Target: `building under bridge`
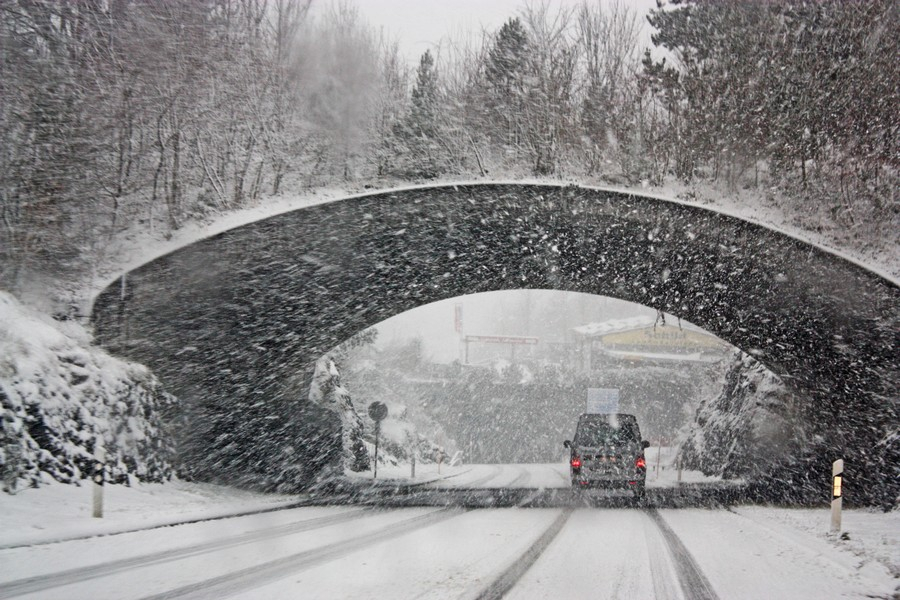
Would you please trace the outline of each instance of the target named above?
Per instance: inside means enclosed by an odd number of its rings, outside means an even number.
[[[719,338],[694,325],[680,321],[671,316],[666,318],[643,315],[633,317],[586,324],[572,329],[580,373],[586,374],[611,366],[662,366],[674,363],[704,365],[719,362],[732,350],[731,346]]]

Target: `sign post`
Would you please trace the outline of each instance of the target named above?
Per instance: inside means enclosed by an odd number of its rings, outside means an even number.
[[[377,479],[378,443],[379,445],[380,427],[380,422],[387,417],[388,411],[387,406],[384,404],[376,401],[371,403],[368,408],[368,413],[370,417],[375,423],[375,445],[373,475],[373,479]]]
[[[95,461],[94,465],[93,482],[93,512],[92,516],[95,518],[103,518],[103,497],[104,477],[106,453],[101,440],[98,436],[95,443],[94,457]]]
[[[832,490],[831,513],[831,530],[835,533],[839,533],[841,529],[842,491],[844,463],[843,459],[839,459],[833,463],[832,474]]]

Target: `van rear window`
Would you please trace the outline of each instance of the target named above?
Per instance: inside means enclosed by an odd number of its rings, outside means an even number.
[[[626,424],[616,427],[607,422],[606,421],[585,421],[580,423],[576,432],[575,441],[575,445],[584,446],[614,445],[638,441],[634,429],[630,424]]]

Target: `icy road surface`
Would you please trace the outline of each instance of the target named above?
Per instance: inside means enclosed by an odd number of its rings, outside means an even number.
[[[0,598],[145,599],[184,598],[326,598],[343,599],[382,598],[630,598],[888,598],[897,592],[899,514],[846,510],[847,541],[827,535],[828,511],[747,507],[708,509],[599,508],[586,507],[469,509],[454,507],[383,508],[356,506],[307,506],[74,540],[0,549]],[[514,465],[466,470],[469,485],[480,479],[492,484],[561,479],[555,468]],[[30,512],[9,503],[22,500],[33,504],[42,490],[28,491],[4,504],[6,518],[18,519]],[[155,489],[155,497],[176,499],[176,494]],[[144,502],[134,502],[137,511],[153,512]]]

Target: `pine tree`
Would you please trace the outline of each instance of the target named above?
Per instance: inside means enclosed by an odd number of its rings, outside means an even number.
[[[410,110],[404,119],[400,122],[395,134],[401,145],[399,152],[401,156],[399,172],[406,176],[431,179],[447,171],[450,158],[442,143],[438,120],[439,100],[438,79],[434,59],[427,49],[422,56],[416,72],[416,81],[411,93]]]
[[[519,116],[524,107],[525,81],[528,64],[528,35],[519,18],[511,18],[499,30],[488,56],[485,68],[485,74],[488,90],[488,119],[493,125],[492,129],[496,138],[508,147],[517,148],[521,138],[521,124]]]
[[[511,18],[498,31],[494,45],[489,54],[485,70],[487,79],[501,95],[509,97],[517,90],[521,90],[524,84],[523,78],[527,68],[528,58],[528,35],[519,18]]]
[[[411,108],[408,123],[411,134],[417,137],[435,138],[437,133],[436,116],[438,90],[437,85],[437,77],[433,58],[429,50],[422,55],[416,74],[416,82],[411,93]]]

